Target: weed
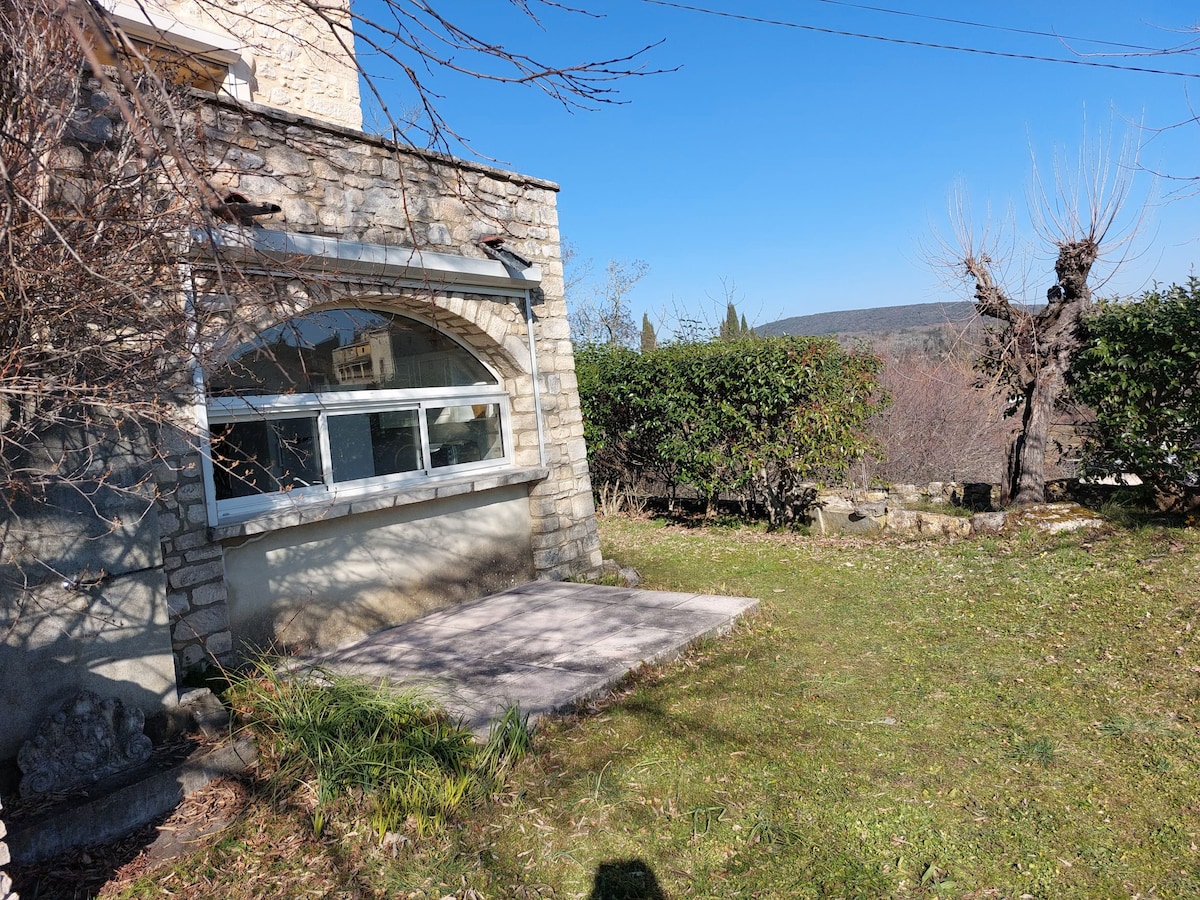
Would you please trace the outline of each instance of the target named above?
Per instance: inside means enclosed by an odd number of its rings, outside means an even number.
[[[1010,749],[1007,755],[1011,758],[1021,762],[1033,762],[1045,766],[1049,766],[1055,761],[1056,749],[1052,740],[1044,735],[1033,739],[1016,742]]]
[[[515,707],[505,712],[481,747],[468,731],[450,720],[439,708],[417,695],[316,669],[291,674],[264,662],[232,680],[230,696],[243,721],[258,734],[271,765],[270,784],[280,794],[286,794],[305,784],[313,796],[312,827],[317,836],[323,833],[336,800],[359,793],[369,802],[371,827],[381,838],[408,825],[421,834],[438,830],[447,819],[471,801],[494,792],[513,763],[529,750],[530,738],[526,720]]]
[[[789,822],[772,817],[762,811],[755,813],[754,821],[750,828],[748,838],[749,842],[783,847],[790,846],[798,841],[803,837],[801,831]]]
[[[610,484],[601,484],[597,492],[596,505],[597,513],[603,517],[611,517],[625,514],[636,518],[643,516],[646,512],[648,505],[647,499],[630,488],[618,482]]]
[[[1162,734],[1166,730],[1160,722],[1119,715],[1097,724],[1096,728],[1100,734],[1109,737],[1123,737],[1131,735],[1145,735]]]

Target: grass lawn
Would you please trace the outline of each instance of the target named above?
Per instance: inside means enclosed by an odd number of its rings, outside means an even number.
[[[736,528],[688,529],[649,522],[608,519],[601,524],[606,555],[639,568],[646,587],[755,596],[763,601],[760,615],[684,660],[633,679],[612,704],[539,729],[532,754],[519,764],[499,802],[466,814],[442,834],[380,845],[368,825],[347,812],[315,837],[303,803],[254,805],[214,844],[110,895],[128,897],[410,897],[557,898],[818,897],[1195,898],[1200,894],[1200,538],[1194,530],[1118,530],[1102,535],[1046,537],[1027,533],[955,543],[819,539]]]

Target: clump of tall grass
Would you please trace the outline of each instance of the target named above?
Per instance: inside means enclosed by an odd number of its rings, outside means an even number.
[[[497,792],[513,764],[530,749],[530,736],[526,717],[513,707],[493,726],[489,739],[482,744],[432,702],[416,694],[318,669],[289,674],[262,662],[245,674],[234,676],[228,696],[240,718],[259,737],[260,753],[268,765],[270,786],[283,793],[305,785],[313,796],[312,824],[319,836],[337,804],[344,800],[359,801],[380,839],[408,828],[419,835],[440,829],[456,812]]]

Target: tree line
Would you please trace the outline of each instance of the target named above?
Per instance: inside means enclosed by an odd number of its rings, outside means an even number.
[[[860,474],[894,481],[985,480],[1010,471],[1012,445],[1022,426],[1003,415],[1024,412],[1004,383],[985,377],[1011,323],[1000,325],[977,354],[959,348],[938,358],[900,357],[863,348],[846,349],[827,337],[756,337],[730,302],[725,320],[710,340],[657,344],[644,316],[640,352],[614,342],[579,345],[576,360],[593,483],[663,497],[691,496],[712,512],[718,499],[735,500],[779,528],[803,521],[815,496],[812,485],[841,483]],[[1148,485],[1161,509],[1186,511],[1200,506],[1200,344],[1200,279],[1134,297],[1081,304],[1072,339],[1078,343],[1067,358],[1056,408],[1084,409],[1078,421],[1077,472],[1089,476],[1137,475]]]

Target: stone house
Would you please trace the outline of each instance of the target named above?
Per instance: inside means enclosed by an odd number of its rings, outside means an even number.
[[[1,582],[0,667],[5,679],[0,758],[11,757],[44,715],[84,687],[155,712],[174,705],[180,685],[205,665],[233,663],[259,648],[289,651],[324,647],[521,581],[594,575],[601,562],[565,306],[554,183],[404,146],[362,132],[354,61],[330,52],[328,31],[291,16],[277,28],[268,3],[251,20],[184,0],[159,0],[153,7],[109,5],[130,36],[187,61],[197,87],[210,90],[193,113],[211,168],[211,185],[236,214],[226,227],[196,230],[180,263],[182,297],[197,314],[197,346],[204,349],[191,396],[151,454],[114,442],[108,465],[137,486],[146,466],[153,466],[153,488],[103,498],[107,523],[69,503],[0,525],[10,561],[20,552],[37,558],[44,572],[18,588]]]

